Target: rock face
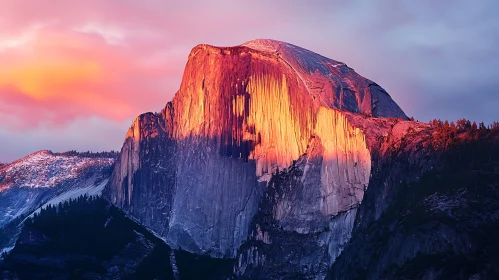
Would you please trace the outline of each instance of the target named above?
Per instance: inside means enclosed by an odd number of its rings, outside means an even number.
[[[280,61],[288,65],[296,74],[311,95],[326,107],[334,108],[375,117],[405,117],[404,113],[396,103],[391,98],[385,90],[375,83],[359,75],[345,64],[325,57],[297,46],[287,43],[271,40],[259,39],[248,42],[242,45],[253,49],[268,53],[273,53],[281,59]]]
[[[264,197],[260,202],[259,209],[250,226],[251,231],[247,241],[239,248],[235,266],[235,273],[239,278],[258,279],[277,279],[286,278],[309,279],[323,279],[331,264],[341,252],[349,237],[354,224],[357,208],[355,207],[335,215],[326,215],[321,211],[320,176],[321,158],[317,157],[312,160],[307,156],[303,156],[296,163],[286,170],[274,175],[267,186]]]
[[[349,208],[339,206],[349,199],[355,200],[355,192],[343,196],[339,195],[339,200],[328,201],[322,196],[323,166],[328,157],[324,157],[324,150],[320,142],[313,139],[304,155],[289,168],[274,175],[268,185],[264,197],[260,202],[259,211],[255,216],[250,226],[251,232],[247,242],[240,247],[234,270],[236,275],[243,279],[324,279],[330,266],[342,252],[349,241],[355,224],[358,210],[358,204],[350,204]],[[375,161],[380,148],[380,139],[388,135],[397,120],[372,118],[344,112],[342,115],[353,125],[365,133],[365,142]],[[323,202],[344,210],[325,215],[321,209]],[[342,182],[343,187],[349,182]],[[335,174],[336,178],[342,174]]]
[[[236,47],[197,46],[191,51],[180,88],[171,102],[159,113],[149,113],[139,116],[130,128],[107,190],[109,199],[137,220],[167,240],[172,247],[217,257],[237,257],[238,249],[255,229],[250,227],[261,203],[274,203],[270,214],[275,223],[291,234],[315,234],[331,228],[329,233],[320,238],[324,244],[319,246],[330,253],[324,262],[329,263],[336,257],[345,241],[340,232],[350,232],[355,209],[362,201],[371,173],[371,155],[364,132],[350,123],[345,113],[349,112],[368,116],[406,118],[404,113],[381,87],[357,74],[343,63],[332,60],[293,45],[271,40],[255,40]],[[268,201],[270,183],[273,175],[292,167],[301,173],[279,188],[278,199]]]

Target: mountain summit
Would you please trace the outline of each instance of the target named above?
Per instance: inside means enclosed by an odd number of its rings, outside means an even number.
[[[318,99],[322,106],[378,117],[407,117],[400,108],[391,98],[385,90],[375,83],[363,77],[358,74],[344,63],[325,57],[313,52],[291,44],[279,41],[267,39],[257,39],[245,43],[241,45],[257,51],[271,55],[293,71],[302,84],[307,88],[308,92],[314,99]]]

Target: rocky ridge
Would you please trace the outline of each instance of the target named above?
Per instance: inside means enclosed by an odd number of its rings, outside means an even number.
[[[51,188],[64,181],[74,179],[85,173],[85,169],[93,167],[103,168],[111,166],[114,161],[114,158],[88,158],[76,156],[66,156],[53,153],[47,150],[43,150],[34,153],[8,164],[0,166],[0,192],[13,187],[47,188]]]
[[[463,120],[457,127],[449,123],[433,125],[410,122],[400,122],[395,125],[388,136],[380,144],[380,150],[376,160],[376,166],[364,200],[358,211],[351,239],[341,255],[330,269],[329,279],[496,279],[499,275],[497,264],[499,260],[499,244],[496,240],[499,216],[499,127],[479,127]]]

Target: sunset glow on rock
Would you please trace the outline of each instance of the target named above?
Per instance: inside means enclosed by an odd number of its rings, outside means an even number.
[[[259,40],[233,47],[217,47],[201,44],[191,51],[179,91],[160,114],[147,113],[138,117],[129,130],[119,159],[114,170],[110,190],[110,200],[150,226],[172,244],[197,252],[211,251],[214,256],[232,255],[247,235],[247,226],[257,207],[260,195],[275,174],[292,167],[298,161],[304,165],[303,181],[314,181],[309,188],[318,194],[310,198],[315,206],[311,208],[289,204],[275,213],[275,218],[286,224],[288,215],[308,215],[307,210],[328,217],[358,207],[369,182],[371,167],[371,153],[362,130],[353,126],[343,112],[358,113],[369,116],[407,118],[402,111],[382,88],[359,75],[342,63],[336,62],[296,46],[272,40]],[[161,198],[157,207],[163,209],[161,223],[154,217],[159,214],[151,208],[146,214],[135,213],[136,205],[144,203],[166,189],[169,194]],[[294,230],[300,232],[317,230],[309,225]],[[223,220],[224,231],[212,225]],[[303,55],[310,57],[305,65],[299,61]],[[156,185],[159,181],[149,181],[157,176],[164,185]],[[218,212],[219,209],[234,208],[234,211]],[[316,88],[318,80],[322,81],[321,91]],[[279,47],[278,52],[268,46]],[[201,234],[205,230],[212,235]]]

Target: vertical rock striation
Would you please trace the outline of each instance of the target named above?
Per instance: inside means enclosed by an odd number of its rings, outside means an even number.
[[[128,132],[119,157],[115,164],[110,183],[106,190],[106,194],[110,201],[127,212],[131,216],[161,235],[167,234],[174,192],[176,167],[172,165],[176,144],[171,138],[172,127],[171,122],[171,103],[168,103],[164,110],[159,114],[146,113],[136,118]]]
[[[110,200],[140,222],[167,240],[172,247],[180,247],[192,252],[219,257],[236,257],[240,248],[256,230],[255,222],[261,213],[262,203],[270,204],[268,212],[274,224],[291,234],[319,234],[320,238],[313,239],[328,257],[322,261],[329,263],[335,258],[348,238],[356,208],[361,202],[370,177],[371,167],[371,155],[364,131],[352,125],[345,113],[349,112],[378,117],[407,117],[385,91],[371,81],[360,76],[344,64],[289,44],[270,40],[257,40],[235,47],[196,46],[189,56],[180,88],[173,99],[160,114],[147,113],[138,117],[128,132],[108,190]],[[270,199],[269,187],[278,173],[298,170],[302,173],[280,181],[278,199]],[[266,236],[258,240],[269,240],[273,237]]]

